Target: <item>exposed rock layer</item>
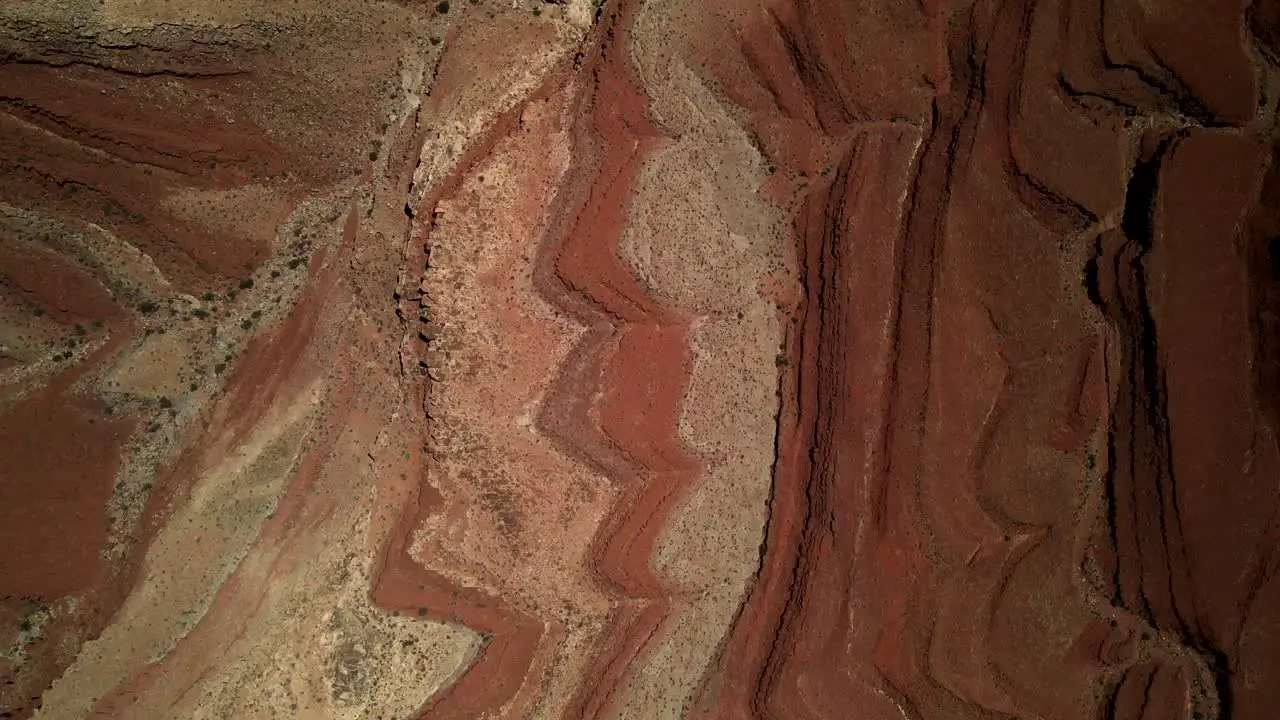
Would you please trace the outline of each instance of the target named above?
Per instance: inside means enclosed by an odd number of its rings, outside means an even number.
[[[0,126],[0,539],[0,713],[7,717],[309,717],[1268,718],[1280,703],[1280,536],[1280,146],[1275,139],[1279,13],[1271,3],[1025,2],[909,5],[871,0],[616,0],[557,3],[196,4],[21,2],[1,13]]]

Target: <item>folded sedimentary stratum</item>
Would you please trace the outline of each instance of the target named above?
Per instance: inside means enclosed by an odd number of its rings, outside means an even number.
[[[1280,7],[1276,0],[1023,0],[907,3],[888,0],[295,0],[15,0],[0,10],[0,718],[533,718],[1270,720],[1280,705]]]

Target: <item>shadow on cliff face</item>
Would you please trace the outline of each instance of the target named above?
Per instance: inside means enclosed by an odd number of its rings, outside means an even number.
[[[1248,29],[1261,50],[1272,63],[1280,64],[1280,3],[1275,0],[1257,0],[1248,4]]]
[[[783,125],[795,145],[847,148],[838,173],[811,183],[794,225],[808,289],[782,379],[784,417],[797,417],[797,430],[782,426],[772,519],[758,582],[721,657],[723,685],[699,706],[717,717],[833,717],[837,706],[867,707],[877,717],[1268,717],[1277,701],[1257,678],[1280,676],[1275,644],[1278,385],[1276,158],[1268,151],[1276,110],[1259,88],[1276,70],[1250,48],[1249,27],[1274,63],[1275,6],[1169,4],[1158,11],[1135,3],[1022,3],[913,11],[866,1],[856,22],[828,3],[796,1],[747,12],[737,31],[746,60],[716,59],[713,80],[747,108],[768,159],[793,172],[802,170],[771,133]],[[903,51],[836,42],[831,38],[869,24],[900,38],[923,26],[947,54],[930,72],[931,107],[920,113],[883,113],[884,86],[866,78],[867,68],[900,69]],[[912,171],[898,221],[871,232],[856,224],[868,176],[887,186],[877,208],[891,207],[896,193],[876,143],[898,143],[914,130],[923,133],[921,151],[893,160]],[[890,283],[854,279],[852,264],[887,262]],[[884,400],[862,379],[878,371],[894,379]],[[766,651],[752,645],[759,633],[776,634]],[[883,345],[863,327],[891,327]]]
[[[1242,239],[1249,265],[1251,312],[1256,350],[1255,360],[1256,384],[1260,403],[1267,413],[1273,427],[1280,427],[1280,145],[1274,145],[1271,153],[1270,166],[1263,179],[1261,190]],[[1280,17],[1276,17],[1276,26],[1280,28]]]

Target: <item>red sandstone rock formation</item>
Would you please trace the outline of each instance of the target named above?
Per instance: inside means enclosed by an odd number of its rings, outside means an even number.
[[[0,487],[0,717],[192,717],[1237,718],[1265,720],[1280,706],[1280,514],[1280,143],[1276,141],[1280,12],[1274,3],[1022,2],[952,4],[811,0],[640,0],[296,5],[108,2],[0,10]]]

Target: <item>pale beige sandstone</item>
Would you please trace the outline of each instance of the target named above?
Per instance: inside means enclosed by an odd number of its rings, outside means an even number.
[[[216,234],[237,237],[248,243],[265,248],[277,239],[277,230],[288,214],[289,205],[278,189],[263,185],[248,185],[222,190],[186,189],[166,197],[164,203],[176,216],[204,227]]]
[[[31,210],[23,209],[0,201],[0,228],[20,236],[27,233],[43,236],[54,236],[85,264],[102,268],[105,275],[150,292],[166,292],[170,287],[169,281],[150,257],[126,240],[91,222],[86,222],[78,227]]]
[[[104,275],[126,285],[138,288],[140,293],[166,292],[169,287],[168,281],[148,256],[129,243],[93,224],[69,225],[42,214],[0,202],[0,231],[9,235],[11,241],[32,248],[44,244],[60,247],[87,268],[99,268]],[[0,344],[11,345],[10,351],[1,355],[22,356],[36,361],[0,370],[0,384],[10,389],[8,402],[15,402],[71,363],[78,362],[102,347],[107,338],[89,339],[70,350],[70,358],[55,362],[51,356],[69,351],[63,343],[65,336],[51,319],[33,317],[14,308],[0,311]],[[176,375],[177,367],[157,369],[157,376]],[[43,341],[52,341],[53,347],[45,346]]]
[[[395,464],[338,462],[328,472],[335,487],[325,488],[333,515],[326,517],[323,530],[305,542],[295,560],[282,562],[282,548],[269,545],[250,555],[240,567],[247,600],[258,605],[243,632],[226,649],[221,660],[178,698],[159,685],[131,717],[250,718],[306,717],[351,720],[372,717],[409,717],[470,662],[479,644],[476,635],[464,628],[391,614],[370,604],[369,595],[377,547],[371,542],[374,489],[383,473],[397,470]],[[335,445],[334,457],[364,456],[377,421],[354,425]],[[399,453],[400,446],[379,447],[378,458]],[[270,588],[259,604],[252,596],[261,587]]]
[[[430,236],[431,257],[422,283],[428,298],[426,316],[436,328],[431,346],[432,416],[430,483],[443,495],[442,508],[418,532],[413,554],[422,563],[463,586],[490,589],[520,611],[545,620],[547,631],[525,685],[540,687],[536,707],[527,709],[536,717],[561,717],[581,680],[610,605],[591,578],[587,550],[599,522],[614,495],[603,478],[562,453],[534,426],[538,407],[565,358],[585,329],[542,300],[533,283],[534,260],[560,180],[569,162],[565,91],[527,105],[513,134],[499,141],[489,156],[467,175],[455,193],[434,207],[438,216]]]
[[[97,701],[143,664],[160,660],[195,626],[212,604],[216,593],[248,552],[263,521],[271,513],[284,483],[292,473],[318,397],[319,387],[301,395],[260,426],[252,439],[225,457],[213,457],[196,484],[190,501],[172,516],[156,538],[148,554],[147,569],[124,606],[98,639],[86,643],[73,665],[47,691],[37,718],[77,718],[86,716]]]
[[[388,523],[386,501],[374,502],[378,487],[389,477],[407,476],[410,438],[388,430],[399,426],[391,397],[365,403],[376,414],[354,411],[342,418],[345,431],[331,446],[308,449],[306,438],[333,387],[319,380],[262,420],[252,437],[199,480],[188,503],[171,518],[147,556],[150,569],[117,619],[98,641],[90,642],[71,669],[47,696],[41,717],[81,717],[99,696],[148,662],[164,660],[153,683],[119,714],[129,718],[302,717],[348,718],[409,715],[468,664],[477,646],[477,635],[462,628],[391,615],[369,604],[372,566]],[[288,481],[297,482],[299,453],[323,455],[321,473],[303,492],[302,508],[291,511],[287,533],[262,534]],[[374,377],[371,387],[394,388],[394,377]]]
[[[659,539],[652,562],[673,593],[670,617],[619,691],[620,716],[639,719],[681,717],[730,625],[758,563],[771,481],[776,413],[777,364],[782,333],[774,300],[761,294],[761,283],[787,270],[782,211],[757,192],[767,175],[760,155],[714,94],[662,42],[680,21],[680,2],[648,2],[636,16],[634,58],[660,128],[678,140],[666,143],[646,160],[636,187],[620,253],[651,292],[696,318],[690,341],[694,359],[679,428],[681,439],[706,467],[684,500],[678,504]]]
[[[594,0],[567,0],[563,6],[564,18],[570,23],[584,30],[588,29],[593,22],[596,9]]]
[[[227,378],[273,350],[245,353],[258,330],[291,313],[311,265],[269,279],[270,270],[287,268],[293,237],[275,233],[290,186],[282,183],[279,195],[256,185],[229,191],[195,191],[163,197],[167,209],[225,235],[264,244],[275,238],[275,258],[257,269],[253,291],[241,291],[235,303],[218,300],[218,317],[191,326],[205,339],[192,350],[173,328],[125,347],[106,367],[81,379],[86,391],[138,405],[140,398],[174,395],[185,366],[199,364],[205,374],[174,422],[129,444],[109,507],[114,544],[119,517],[135,517],[158,470],[194,458],[174,484],[191,487],[161,512],[142,570],[126,601],[97,639],[89,642],[44,697],[38,717],[87,718],[101,701],[137,698],[106,713],[110,716],[139,718],[408,716],[470,664],[479,645],[478,635],[464,628],[395,615],[371,605],[370,586],[395,513],[406,505],[408,477],[416,481],[422,468],[389,461],[416,451],[422,429],[396,417],[405,404],[397,375],[357,376],[377,392],[362,405],[367,416],[331,447],[315,443],[351,388],[325,372],[345,365],[335,346],[351,340],[346,327],[373,321],[348,295],[311,282],[300,302],[321,308],[322,319],[301,338],[278,338],[287,361],[305,353],[302,368],[279,378],[280,357],[268,357],[266,366],[244,368],[256,385],[221,392]],[[403,19],[404,8],[383,2],[367,14],[344,4],[229,3],[188,13],[184,3],[113,3],[107,10],[132,13],[101,24],[97,3],[23,3],[11,13],[20,19],[83,20],[84,38],[101,31],[119,40],[131,24],[148,29],[169,21],[194,24],[200,32],[218,22],[237,39],[261,40],[262,27],[242,25],[243,20],[346,24],[352,33],[366,33],[372,20]],[[147,298],[183,313],[202,302],[187,294],[176,294],[151,258],[109,229],[77,222],[74,227],[55,227],[62,249]],[[420,44],[368,45],[356,64],[376,72],[335,72],[333,56],[313,65],[324,91],[340,97],[381,69],[391,52],[407,52],[398,80],[402,90],[418,91],[435,58],[423,31]],[[316,190],[289,222],[330,234],[332,199],[370,191],[369,182],[358,175]],[[263,107],[254,109],[290,132],[324,134],[312,124],[304,128],[273,88],[262,88]],[[403,189],[376,199],[394,220],[356,244],[404,232]],[[329,273],[338,285],[385,282],[391,273]],[[357,362],[380,367],[396,354],[393,342]],[[378,325],[393,317],[384,295],[370,296]],[[3,206],[0,223],[26,222],[28,211]],[[163,311],[135,319],[141,325],[175,322],[177,318]],[[285,385],[269,408],[257,382]],[[238,392],[252,394],[250,412],[222,401]],[[394,116],[412,113],[417,92],[406,92]],[[299,469],[305,457],[322,468],[314,479]],[[347,148],[366,139],[345,135],[333,142]],[[340,236],[349,202],[343,201],[336,228]],[[186,26],[163,28],[181,41]],[[239,327],[256,310],[262,312],[249,329]],[[211,368],[232,352],[223,374]],[[331,156],[331,147],[315,147],[316,155]],[[319,7],[325,17],[298,14]],[[76,357],[94,348],[82,343]]]
[[[110,275],[138,285],[151,292],[165,292],[170,286],[170,282],[151,257],[132,244],[115,236],[99,226],[89,223],[87,226],[93,241],[85,236],[77,236],[85,252],[89,253],[105,267]]]
[[[175,2],[168,0],[103,0],[98,11],[104,24],[120,28],[148,28],[164,24],[204,26],[237,25],[253,22],[278,22],[303,19],[313,21],[319,16],[336,20],[349,19],[351,15],[378,11],[379,3],[369,3],[362,7],[350,4],[333,5],[319,0],[280,2],[276,0],[221,0],[207,3]]]
[[[191,362],[193,350],[191,339],[177,332],[170,332],[163,334],[155,334],[143,338],[127,351],[106,375],[102,383],[104,391],[158,399],[162,397],[172,398],[182,393],[182,372]]]
[[[469,665],[478,645],[478,635],[464,628],[393,616],[368,604],[374,561],[388,532],[395,503],[368,491],[387,482],[388,466],[344,472],[341,462],[324,477],[328,492],[306,502],[327,504],[330,513],[274,542],[264,542],[261,535],[306,449],[311,423],[325,413],[338,389],[321,381],[270,412],[253,429],[245,446],[210,449],[190,498],[174,507],[148,552],[147,569],[119,613],[98,639],[89,643],[45,697],[40,717],[85,717],[100,700],[143,671],[155,676],[134,702],[115,712],[126,717],[353,717],[409,715]],[[549,69],[575,48],[581,32],[543,19],[526,43],[513,43],[508,63],[482,65],[499,71],[495,79],[469,78],[440,115],[425,112],[421,121],[440,125],[425,146],[428,155],[442,150],[436,173],[418,185],[417,192],[429,192],[453,167],[462,148],[487,131],[502,113],[519,105],[542,81]],[[228,191],[196,191],[166,198],[171,210],[215,229],[268,241],[281,221],[271,192],[251,187]],[[140,342],[98,380],[103,392],[156,396],[174,391],[178,371],[191,357],[175,334]],[[124,241],[85,243],[113,273],[159,292],[168,284],[148,258]],[[406,47],[399,80],[406,102],[391,119],[403,118],[416,107],[424,74],[431,72],[427,46]],[[575,616],[571,635],[547,646],[540,665],[562,667],[553,656],[587,658],[592,637]],[[363,458],[380,427],[393,428],[394,418],[375,422],[338,445],[337,453]],[[296,286],[260,281],[232,310],[239,314],[268,287],[291,298]],[[458,48],[462,63],[488,58],[493,35],[485,35],[471,49]],[[562,705],[576,686],[576,675],[562,673],[549,679]],[[249,5],[224,7],[209,22],[228,21]],[[561,561],[561,572],[582,574],[582,557]],[[527,584],[558,585],[525,566]],[[528,17],[500,17],[504,28],[530,25]],[[562,133],[556,164],[560,173],[567,161]],[[155,24],[154,8],[145,7],[139,25]],[[587,512],[580,535],[589,537],[595,525]],[[165,362],[155,367],[146,362],[166,347]],[[524,143],[538,153],[544,138],[533,136]],[[544,201],[525,192],[517,198],[527,205]],[[564,610],[558,603],[545,602],[549,617]],[[539,509],[549,513],[559,505],[546,498]],[[132,22],[123,14],[112,21],[118,27]],[[524,235],[520,242],[536,244],[537,235]],[[395,387],[396,378],[381,378],[384,387]],[[603,607],[581,613],[598,618]],[[130,506],[138,505],[137,493],[129,493]],[[394,199],[391,215],[403,216]]]
[[[430,103],[422,121],[426,129],[425,144],[413,179],[418,197],[434,188],[450,174],[465,153],[485,137],[499,116],[517,107],[539,88],[553,67],[565,61],[580,45],[584,32],[570,23],[541,18],[528,13],[500,12],[489,19],[463,25],[450,39],[448,53],[437,70]]]

